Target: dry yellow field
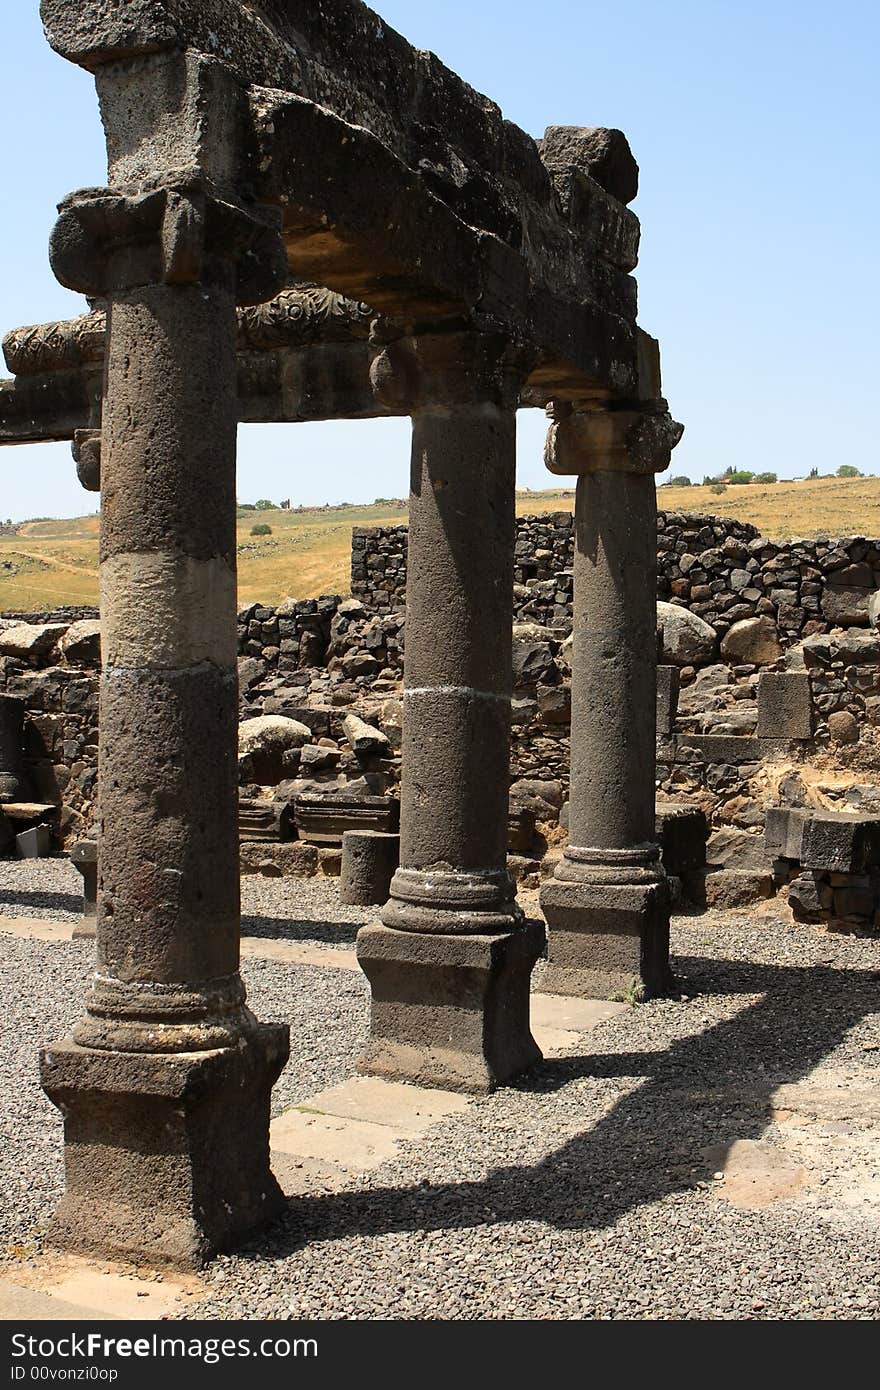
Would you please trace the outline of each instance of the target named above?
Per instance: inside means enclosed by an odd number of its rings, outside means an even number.
[[[306,597],[348,590],[351,527],[357,525],[395,525],[406,521],[406,511],[389,506],[365,506],[333,510],[241,512],[238,521],[239,598],[242,604],[257,601],[274,603],[287,596]],[[880,537],[880,478],[824,479],[766,485],[729,486],[723,494],[713,493],[709,487],[661,488],[657,495],[663,509],[714,513],[751,522],[770,537],[860,534]],[[16,535],[0,535],[0,612],[97,603],[98,517],[89,516],[68,520],[26,522]],[[517,509],[520,516],[573,509],[572,490],[518,493]],[[272,527],[269,537],[251,537],[251,528],[261,522]]]

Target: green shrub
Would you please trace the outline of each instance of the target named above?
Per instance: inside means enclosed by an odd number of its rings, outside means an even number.
[[[737,485],[749,484],[755,480],[755,476],[753,472],[746,470],[740,470],[738,471],[732,471],[727,474],[725,480],[728,484]]]
[[[683,475],[670,478],[668,486],[681,487],[692,486],[690,478]]]
[[[725,483],[715,482],[711,484],[710,489],[713,494],[721,494],[725,493],[727,489]]]
[[[776,472],[764,472],[755,476],[754,480],[756,483],[769,484],[777,483],[778,479]]]
[[[266,524],[259,524],[252,527],[250,533],[251,536],[266,536],[272,534],[272,527]]]
[[[837,470],[837,478],[850,478],[863,476],[858,468],[849,464],[841,464]]]
[[[277,504],[268,499],[259,499],[255,505],[255,509],[261,511],[278,509]]]

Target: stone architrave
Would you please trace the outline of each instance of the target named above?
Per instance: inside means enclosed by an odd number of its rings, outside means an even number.
[[[541,1059],[529,1026],[529,980],[544,940],[538,924],[525,922],[507,866],[515,472],[516,405],[524,372],[520,354],[500,337],[451,333],[389,343],[374,365],[374,385],[382,397],[405,401],[413,420],[402,763],[400,862],[380,924],[360,930],[357,955],[372,987],[372,1032],[359,1068],[365,1072],[441,1087],[484,1093]]]
[[[216,122],[226,129],[221,68],[180,52],[118,64],[100,74],[105,116],[124,103],[130,123],[116,147],[107,134],[117,186],[76,194],[62,204],[50,247],[53,270],[64,285],[108,301],[108,337],[101,439],[100,581],[103,649],[99,727],[100,847],[96,967],[84,1015],[68,1038],[42,1050],[41,1082],[65,1119],[66,1190],[50,1228],[54,1243],[157,1264],[195,1267],[276,1213],[283,1199],[269,1166],[269,1097],[288,1053],[287,1027],[258,1024],[247,1008],[239,967],[236,613],[236,303],[268,298],[283,281],[287,266],[276,212],[242,205],[227,182],[223,141],[210,138]],[[152,117],[164,81],[189,92],[196,135],[193,151],[152,144],[151,180],[125,160],[139,133],[152,137]],[[186,144],[183,126],[167,136]]]
[[[552,878],[541,887],[541,905],[549,927],[549,959],[541,987],[548,992],[595,997],[643,997],[667,991],[671,983],[669,960],[669,894],[655,833],[656,699],[656,498],[653,473],[664,469],[682,432],[660,400],[635,408],[562,413],[551,428],[546,459],[550,472],[578,475],[575,517],[574,611],[572,673],[572,734],[569,845]]]

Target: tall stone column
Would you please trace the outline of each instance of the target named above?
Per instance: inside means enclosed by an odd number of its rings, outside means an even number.
[[[569,845],[553,877],[542,886],[541,903],[549,928],[549,962],[541,984],[545,991],[591,997],[645,997],[669,989],[669,897],[655,839],[656,711],[656,500],[653,472],[664,469],[682,430],[662,411],[622,409],[566,414],[551,427],[546,460],[551,472],[578,475],[575,520],[574,597]]]
[[[413,418],[407,591],[400,862],[380,925],[361,929],[357,956],[372,986],[372,1026],[361,1070],[422,1084],[479,1092],[489,1090],[541,1058],[529,1029],[529,981],[544,940],[541,928],[524,920],[507,867],[513,565],[515,534],[515,411],[526,368],[507,343],[488,336],[453,334],[399,340],[385,348],[373,368],[374,387],[387,402],[407,409]]]
[[[288,1055],[287,1027],[259,1025],[248,1011],[239,970],[235,500],[236,425],[235,298],[268,297],[283,275],[283,250],[274,217],[223,201],[195,176],[184,183],[131,192],[108,189],[78,194],[63,205],[51,244],[52,265],[62,283],[108,300],[108,338],[102,429],[100,574],[103,664],[99,726],[100,881],[97,918],[97,965],[84,1015],[69,1038],[42,1051],[42,1085],[65,1116],[66,1189],[51,1230],[56,1243],[153,1262],[195,1266],[274,1213],[283,1199],[268,1165],[269,1093]]]

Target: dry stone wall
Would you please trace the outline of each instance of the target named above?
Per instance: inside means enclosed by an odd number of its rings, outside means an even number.
[[[709,863],[768,878],[762,838],[766,810],[774,806],[880,814],[880,634],[877,630],[880,542],[861,537],[773,542],[745,523],[710,516],[663,512],[658,517],[658,663],[658,799],[696,805],[709,817]],[[249,803],[272,805],[271,824],[280,825],[299,796],[393,797],[399,788],[402,673],[405,638],[406,527],[356,529],[352,540],[352,594],[247,607],[238,614],[241,720],[287,721],[298,730],[278,753],[277,767],[267,782],[267,755],[241,759],[242,794]],[[512,839],[520,872],[536,872],[535,860],[562,837],[570,750],[570,649],[573,527],[570,513],[520,518],[517,534],[512,717]],[[60,804],[59,833],[68,842],[82,832],[92,816],[96,777],[98,656],[94,637],[75,638],[95,625],[96,610],[71,609],[36,615],[5,615],[0,633],[0,690],[25,700],[26,763],[34,797]],[[292,864],[313,872],[322,855],[286,851]]]

